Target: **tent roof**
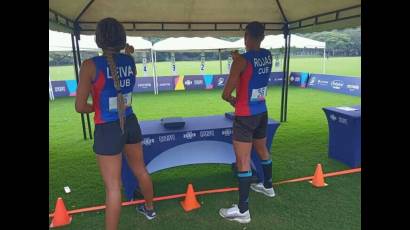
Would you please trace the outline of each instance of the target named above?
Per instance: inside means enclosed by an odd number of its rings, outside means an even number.
[[[240,48],[240,47],[231,42],[211,37],[199,38],[201,37],[186,38],[188,37],[179,37],[177,38],[171,37],[158,42],[153,45],[153,49],[157,51],[187,51],[210,50],[229,49]]]
[[[291,41],[290,45],[291,47],[300,48],[325,48],[327,43],[314,40],[296,35],[292,34],[294,35],[291,35]],[[285,47],[285,43],[284,36],[282,35],[267,35],[264,39],[261,44],[261,47],[267,49],[275,49]],[[236,46],[239,46],[240,48],[244,48],[244,40],[243,38],[239,40],[234,42]]]
[[[267,34],[281,34],[284,23],[288,22],[292,32],[310,32],[359,26],[361,14],[361,0],[260,0],[256,1],[242,0],[209,0],[205,2],[201,0],[180,0],[176,1],[162,0],[141,0],[137,1],[133,0],[69,0],[49,0],[49,28],[60,31],[72,31],[77,21],[82,34],[92,34],[96,27],[96,22],[106,17],[114,17],[124,24],[128,35],[141,36],[186,36],[190,37],[201,36],[242,36],[244,27],[251,21],[255,20],[265,23]]]
[[[72,51],[71,35],[67,33],[53,31],[49,30],[49,51]],[[85,51],[93,51],[97,52],[102,50],[95,44],[95,35],[83,35],[80,37],[79,44],[80,50]],[[141,50],[148,50],[152,48],[152,43],[140,37],[133,37],[127,36],[127,43],[133,46],[136,51]]]

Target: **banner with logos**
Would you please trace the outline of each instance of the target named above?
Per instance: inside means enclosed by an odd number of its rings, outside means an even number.
[[[133,92],[153,92],[154,90],[154,82],[152,77],[137,77],[136,80],[135,85],[133,89]]]
[[[175,89],[176,81],[175,83],[176,76],[162,76],[157,78],[158,86],[158,91],[174,91]]]
[[[346,94],[356,96],[361,96],[361,77],[349,77],[332,75],[318,74],[310,74],[307,87],[322,90],[338,93]]]
[[[281,85],[283,84],[283,80],[284,74],[283,72],[271,72],[269,79],[268,85]]]
[[[306,88],[307,84],[307,80],[308,80],[309,73],[305,72],[291,72],[290,77],[290,85],[298,86],[304,88]]]
[[[229,74],[217,74],[215,75],[186,75],[164,76],[158,76],[157,80],[158,86],[158,91],[166,91],[189,90],[204,89],[208,90],[215,89],[222,89],[225,85]],[[75,80],[68,80],[64,81],[52,81],[51,84],[53,91],[54,96],[57,97],[74,96],[77,88],[77,84]],[[133,92],[139,93],[140,92],[154,92],[154,77],[137,77]],[[268,85],[282,85],[283,73],[281,72],[273,72],[270,76]]]
[[[76,94],[77,85],[76,80],[65,80],[63,81],[51,81],[51,86],[53,93],[54,97],[60,97],[71,96],[75,96]]]

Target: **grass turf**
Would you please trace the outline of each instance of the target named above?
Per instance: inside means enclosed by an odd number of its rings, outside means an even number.
[[[308,182],[301,182],[276,186],[277,197],[270,199],[251,191],[250,202],[252,221],[245,229],[361,229],[361,178],[360,173],[325,179],[330,186],[320,189],[314,189]],[[322,107],[360,104],[360,98],[310,89],[303,89],[292,87],[289,89],[288,122],[281,124],[276,133],[271,150],[273,163],[273,181],[312,175],[317,163],[322,163],[325,173],[348,168],[344,165],[327,157],[328,130],[327,123]],[[57,197],[62,197],[68,209],[73,209],[103,204],[105,199],[104,188],[92,148],[92,141],[83,141],[80,117],[74,110],[74,98],[59,98],[49,104],[50,121],[49,144],[50,148],[49,157],[49,212],[53,212]],[[221,229],[244,229],[245,225],[229,222],[219,217],[218,210],[237,202],[237,192],[199,196],[202,208],[186,214],[179,205],[179,199],[157,202],[158,218],[150,222],[136,213],[133,206],[122,208],[120,229]],[[222,113],[233,110],[228,104],[221,101],[220,90],[202,91],[190,91],[162,92],[156,96],[149,93],[133,94],[133,107],[140,120],[158,119],[167,116],[202,116]],[[188,182],[192,182],[196,191],[225,187],[238,186],[228,165],[206,164],[178,167],[157,172],[152,175],[156,196],[184,193]],[[104,212],[93,212],[74,215],[72,224],[61,229],[104,229]],[[270,87],[267,99],[269,117],[279,121],[280,97],[280,87]],[[69,185],[72,191],[69,195],[64,193],[63,187]]]
[[[332,74],[346,76],[361,76],[361,57],[336,57],[334,58],[330,58],[326,60],[326,74]],[[290,71],[304,71],[312,73],[322,73],[322,58],[304,58],[296,57],[290,59]],[[75,79],[74,68],[71,64],[70,66],[58,66],[49,68],[50,74],[52,80],[71,80]],[[181,61],[176,63],[178,74],[200,74],[199,68],[200,62],[198,61]],[[157,68],[157,76],[163,76],[172,75],[170,68],[170,62],[158,62],[156,66]],[[206,74],[219,74],[220,70],[219,61],[208,61],[206,64]],[[137,75],[142,77],[142,64],[138,63],[137,66]],[[222,67],[223,73],[227,73],[227,62],[226,60],[222,62]],[[148,63],[148,76],[152,75],[151,63]],[[281,68],[273,71],[283,71],[282,66]]]

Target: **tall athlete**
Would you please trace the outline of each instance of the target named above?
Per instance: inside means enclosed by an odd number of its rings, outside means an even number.
[[[236,52],[232,53],[233,61],[228,80],[222,95],[223,99],[235,107],[235,117],[233,125],[233,144],[236,157],[236,163],[238,171],[237,175],[239,184],[239,203],[234,205],[230,208],[222,208],[219,212],[223,218],[241,223],[249,223],[251,219],[248,204],[249,188],[273,198],[275,194],[272,184],[272,163],[269,152],[266,146],[266,135],[268,118],[265,100],[267,93],[267,86],[272,67],[272,57],[270,51],[259,47],[264,37],[264,26],[258,22],[252,22],[247,25],[244,37],[245,46],[247,52],[241,55]],[[252,146],[254,147],[262,161],[262,166],[264,174],[264,181],[257,184],[251,184],[252,171],[250,167],[250,159]],[[236,97],[232,96],[233,90],[236,90]]]
[[[135,63],[132,56],[119,52],[125,48],[126,53],[132,53],[134,49],[126,44],[126,35],[123,26],[116,20],[112,18],[106,18],[97,23],[96,36],[96,44],[103,50],[103,54],[84,61],[80,70],[80,79],[77,91],[75,107],[77,112],[86,113],[95,112],[94,120],[95,124],[94,144],[93,148],[98,162],[105,186],[106,194],[105,228],[109,230],[114,230],[118,228],[121,203],[121,174],[122,152],[124,152],[129,165],[139,182],[146,203],[137,207],[138,211],[142,213],[149,219],[153,219],[156,215],[153,205],[153,187],[151,179],[145,167],[141,142],[142,138],[140,126],[131,106],[132,92],[135,82],[136,72]],[[86,102],[90,92],[93,100],[91,105]]]

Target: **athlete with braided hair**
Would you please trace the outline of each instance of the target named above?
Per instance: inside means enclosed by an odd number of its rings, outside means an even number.
[[[136,208],[150,220],[156,217],[153,205],[153,185],[144,163],[143,155],[141,130],[137,119],[131,107],[132,91],[135,84],[136,70],[134,59],[128,54],[133,53],[133,47],[126,44],[126,35],[123,26],[116,20],[112,18],[104,18],[97,25],[95,41],[103,51],[103,55],[94,57],[83,62],[80,71],[80,80],[78,86],[75,107],[77,112],[84,113],[90,113],[94,112],[95,134],[93,149],[96,155],[105,186],[106,194],[106,201],[105,224],[107,230],[113,230],[118,228],[121,205],[121,174],[122,152],[124,152],[129,165],[139,182],[140,188],[146,202]],[[87,100],[91,92],[93,104],[88,104]],[[125,48],[125,55],[119,52]]]

